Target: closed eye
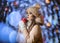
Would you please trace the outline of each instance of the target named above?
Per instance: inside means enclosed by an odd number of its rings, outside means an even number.
[[[32,12],[29,13],[32,14]]]

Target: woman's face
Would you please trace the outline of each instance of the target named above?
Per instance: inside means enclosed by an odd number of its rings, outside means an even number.
[[[31,13],[33,12],[27,12],[27,20],[33,20],[34,18],[33,14]]]

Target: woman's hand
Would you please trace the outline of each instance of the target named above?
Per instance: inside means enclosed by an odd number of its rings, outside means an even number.
[[[24,17],[19,23],[19,28],[23,34],[26,39],[29,38],[29,35],[26,24],[26,19]]]

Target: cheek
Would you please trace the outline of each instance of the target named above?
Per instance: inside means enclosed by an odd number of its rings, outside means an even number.
[[[34,16],[30,15],[26,18],[29,19],[33,19],[33,17]]]
[[[33,16],[31,15],[28,17],[31,19],[33,19]]]

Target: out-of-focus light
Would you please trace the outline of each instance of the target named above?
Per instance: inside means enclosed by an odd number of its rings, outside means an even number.
[[[50,0],[45,0],[45,3],[49,4],[50,2]]]
[[[49,27],[52,25],[49,23],[47,23],[46,26]]]
[[[5,10],[6,11],[9,9],[6,7]]]

